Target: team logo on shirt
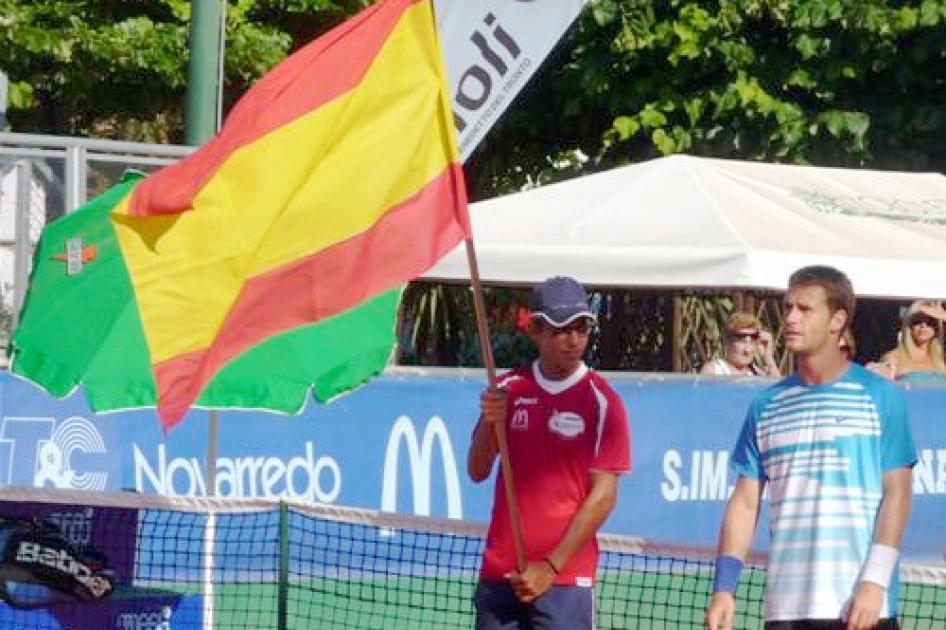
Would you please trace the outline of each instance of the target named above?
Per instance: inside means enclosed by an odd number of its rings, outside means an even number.
[[[551,431],[559,434],[567,438],[573,438],[584,432],[585,427],[585,423],[582,417],[572,412],[556,412],[551,415],[548,422],[548,426]]]
[[[524,409],[517,409],[514,413],[511,420],[511,428],[523,430],[528,428],[528,412]]]

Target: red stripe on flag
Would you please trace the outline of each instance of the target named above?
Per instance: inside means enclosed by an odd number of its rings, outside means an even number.
[[[242,352],[278,333],[329,318],[420,275],[470,234],[461,166],[453,164],[413,197],[394,207],[365,232],[294,263],[249,280],[211,348],[171,359],[155,366],[154,371],[158,394],[158,414],[168,430],[180,420],[220,368]],[[461,210],[457,210],[457,199],[462,201]]]
[[[193,198],[231,154],[254,141],[355,88],[362,79],[404,12],[411,6],[428,0],[383,0],[363,11],[291,55],[258,81],[239,101],[229,113],[221,132],[192,155],[151,175],[135,189],[128,212],[132,217],[180,213],[190,208]]]

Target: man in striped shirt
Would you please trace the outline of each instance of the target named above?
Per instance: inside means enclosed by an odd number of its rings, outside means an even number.
[[[896,385],[849,361],[840,342],[853,317],[855,300],[849,279],[832,267],[815,266],[800,269],[791,276],[784,302],[783,334],[786,347],[795,354],[795,373],[759,394],[752,403],[732,455],[731,466],[739,478],[726,509],[720,537],[713,595],[704,621],[708,630],[724,630],[732,627],[739,575],[753,538],[764,488],[769,486],[771,543],[764,606],[765,630],[828,630],[897,629],[898,552],[912,502],[911,471],[917,459],[902,392]]]

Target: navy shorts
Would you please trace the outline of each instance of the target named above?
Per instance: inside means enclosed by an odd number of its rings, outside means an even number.
[[[509,582],[480,582],[475,593],[476,630],[593,630],[595,626],[594,595],[592,588],[572,586],[553,586],[530,605],[520,603]]]

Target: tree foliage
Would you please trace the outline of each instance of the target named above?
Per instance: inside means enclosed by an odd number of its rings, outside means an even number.
[[[138,141],[180,142],[183,136],[183,106],[186,83],[191,10],[191,0],[0,0],[0,69],[10,76],[9,117],[14,131],[101,137]],[[365,5],[369,0],[230,0],[226,10],[225,101],[228,105],[293,49]]]
[[[942,170],[946,161],[946,27],[946,0],[592,0],[579,21],[470,162],[471,195],[478,198],[614,165],[674,152],[827,165]],[[13,130],[179,143],[183,133],[182,109],[186,81],[191,0],[0,0],[0,68],[10,76],[10,116]],[[225,106],[229,105],[255,81],[290,52],[366,6],[373,0],[228,0],[226,21]]]
[[[486,195],[661,155],[684,152],[698,155],[825,165],[911,170],[946,170],[946,29],[946,0],[717,0],[710,2],[679,0],[596,0],[519,106],[513,109],[474,159],[475,189]]]

